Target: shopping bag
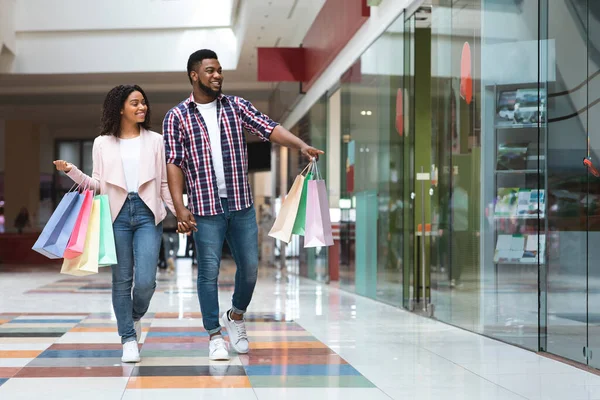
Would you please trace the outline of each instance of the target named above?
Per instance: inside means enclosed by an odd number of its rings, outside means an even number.
[[[115,242],[111,215],[108,197],[107,195],[99,195],[94,198],[99,200],[100,206],[99,256],[98,261],[99,266],[109,266],[117,264],[117,260]]]
[[[313,175],[310,167],[303,184],[298,210],[293,228],[291,233],[303,236],[305,233],[306,214],[307,194],[308,182],[312,179]]]
[[[308,182],[306,216],[306,222],[304,248],[333,246],[333,240],[329,205],[327,191],[324,180],[321,177],[315,163],[315,173],[316,179]]]
[[[98,267],[100,236],[100,199],[93,199],[90,215],[88,219],[85,241],[82,254],[76,258],[70,259],[65,258],[62,265],[61,272],[63,274],[78,276],[84,276],[98,273]]]
[[[68,243],[82,205],[84,196],[76,191],[66,194],[62,199],[46,224],[39,237],[32,248],[35,251],[51,259],[62,258]]]
[[[64,258],[72,259],[80,256],[83,252],[89,220],[91,212],[94,193],[90,190],[85,190],[83,193],[84,197],[83,202],[66,249],[64,253]]]
[[[302,188],[305,180],[303,173],[309,168],[309,164],[296,178],[282,205],[274,224],[268,235],[289,244],[291,238],[292,232],[298,211],[299,204],[302,192]]]

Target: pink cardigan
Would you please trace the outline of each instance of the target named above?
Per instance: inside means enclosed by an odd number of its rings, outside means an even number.
[[[127,198],[128,192],[120,152],[119,141],[115,136],[98,136],[93,142],[93,172],[91,178],[74,166],[67,175],[80,185],[88,185],[98,194],[104,194],[108,195],[113,223]],[[138,193],[140,197],[153,213],[157,225],[167,216],[163,201],[175,215],[175,212],[171,196],[168,188],[164,144],[162,135],[141,128],[140,143],[141,152],[140,156],[139,181]]]

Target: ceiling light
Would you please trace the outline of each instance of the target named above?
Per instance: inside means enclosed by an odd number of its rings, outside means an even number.
[[[364,111],[361,111],[361,115],[364,115],[362,116],[366,115],[366,111],[362,110]]]
[[[367,115],[370,116],[372,115],[372,111],[367,111]]]

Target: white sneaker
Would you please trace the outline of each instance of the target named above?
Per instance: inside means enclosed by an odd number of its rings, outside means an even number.
[[[142,324],[141,320],[137,320],[139,321],[134,321],[134,328],[136,332],[136,336],[138,344],[141,340],[142,334]]]
[[[140,362],[140,356],[138,346],[138,341],[130,341],[123,344],[123,349],[122,362],[127,363],[135,363]]]
[[[238,321],[234,321],[229,319],[228,314],[228,310],[221,318],[221,325],[226,328],[229,336],[230,342],[233,347],[238,353],[243,354],[248,353],[249,349],[249,344],[244,320]]]
[[[226,343],[222,336],[218,336],[210,340],[209,347],[209,359],[213,361],[226,361],[230,359],[228,349],[227,351]]]

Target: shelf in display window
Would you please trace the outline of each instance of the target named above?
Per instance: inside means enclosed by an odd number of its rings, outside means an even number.
[[[538,259],[536,258],[535,257],[534,261],[528,262],[521,262],[523,261],[515,262],[497,262],[494,264],[499,265],[537,265],[538,263]],[[538,264],[545,265],[543,264],[545,264],[543,260]]]
[[[543,171],[540,169],[523,169],[521,170],[496,170],[497,175],[498,174],[533,174],[538,173],[543,174]]]
[[[545,234],[527,234],[499,235],[497,241],[494,256],[494,264],[523,265],[534,265],[540,262],[539,256],[545,254],[546,238]],[[543,265],[544,261],[542,258],[541,262]]]
[[[546,216],[543,214],[534,214],[532,215],[518,215],[506,216],[496,215],[495,214],[494,219],[499,220],[533,220],[542,219]]]
[[[506,123],[508,124],[496,124],[495,127],[497,129],[530,129],[535,128],[542,127],[542,125],[537,123],[525,124],[510,124]]]

